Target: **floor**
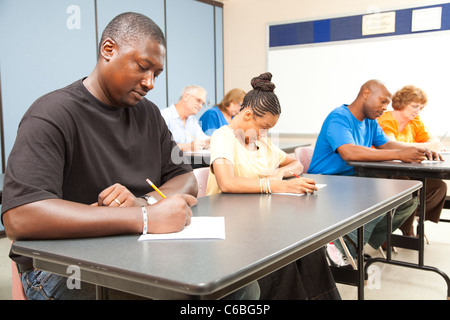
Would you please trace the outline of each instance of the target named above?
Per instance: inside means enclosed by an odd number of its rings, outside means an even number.
[[[365,288],[364,293],[366,300],[447,300],[447,284],[443,277],[435,272],[414,269],[380,263],[374,263],[372,266],[373,270],[369,272],[369,280]],[[450,223],[445,222],[441,222],[437,224],[427,221],[425,224],[425,233],[429,242],[425,244],[424,262],[425,266],[432,266],[436,268],[450,276]],[[393,259],[401,261],[417,263],[418,259],[418,255],[417,251],[397,248],[397,253],[392,254]],[[356,287],[341,284],[337,284],[342,298],[346,300],[352,300],[357,299],[357,291]],[[369,247],[371,246],[366,246],[365,251],[373,257],[380,257],[382,253]],[[444,209],[441,218],[444,219],[450,219],[450,210]]]
[[[364,292],[366,300],[447,300],[447,285],[443,278],[435,272],[426,271],[378,263],[372,265],[373,268],[370,274],[370,277]],[[425,245],[425,266],[434,266],[450,276],[450,223],[442,222],[435,224],[430,222],[426,222],[425,227],[425,232],[430,243]],[[8,254],[10,246],[10,240],[4,237],[0,239],[0,300],[11,300],[11,264]],[[416,251],[397,248],[397,254],[393,254],[393,259],[404,261],[415,262],[419,259]],[[338,286],[342,299],[347,300],[353,300],[357,299],[357,292],[356,287],[338,284]],[[373,256],[380,256],[379,252],[367,247],[365,251]],[[450,219],[450,210],[443,210],[442,218]]]
[[[12,300],[11,291],[11,261],[8,256],[11,241],[7,237],[2,237],[0,240],[0,300]]]

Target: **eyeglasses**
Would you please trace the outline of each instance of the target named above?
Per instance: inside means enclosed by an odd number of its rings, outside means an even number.
[[[424,109],[425,105],[421,104],[413,103],[408,106],[412,107],[415,110],[420,112],[421,111]]]
[[[197,103],[203,106],[205,103],[206,102],[201,99],[189,93],[186,94],[189,95],[195,99]]]

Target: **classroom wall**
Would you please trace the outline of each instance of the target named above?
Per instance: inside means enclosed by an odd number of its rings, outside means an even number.
[[[0,145],[1,149],[0,166],[3,172],[9,154],[15,140],[18,125],[24,113],[35,100],[44,94],[67,85],[89,74],[96,64],[98,41],[105,26],[113,17],[122,12],[133,11],[142,13],[153,19],[165,32],[167,40],[167,53],[164,73],[159,76],[154,89],[146,96],[160,108],[164,108],[177,101],[183,87],[192,84],[203,86],[208,91],[205,109],[215,105],[223,99],[223,79],[222,10],[221,5],[213,1],[199,0],[49,0],[42,1],[29,0],[0,0],[0,124]]]
[[[240,87],[246,90],[250,89],[249,81],[254,76],[266,71],[267,24],[278,22],[306,20],[314,20],[322,17],[345,16],[373,11],[377,8],[382,11],[406,7],[417,7],[442,3],[446,1],[432,0],[425,1],[421,0],[313,0],[223,0],[224,6],[224,84],[225,92],[235,87]]]
[[[267,67],[267,26],[274,23],[290,21],[315,20],[322,18],[356,15],[365,13],[411,7],[417,7],[442,3],[446,1],[432,0],[425,1],[421,0],[313,0],[224,0],[224,86],[225,92],[235,87],[240,87],[247,91],[251,89],[249,82],[252,77],[266,71]]]

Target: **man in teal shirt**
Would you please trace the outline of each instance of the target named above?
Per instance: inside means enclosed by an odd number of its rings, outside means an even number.
[[[324,122],[315,145],[314,153],[307,173],[318,174],[341,175],[354,175],[354,169],[346,164],[347,161],[375,161],[398,160],[405,162],[420,162],[426,159],[437,159],[438,155],[427,150],[414,147],[405,147],[394,141],[389,140],[379,125],[376,120],[387,108],[391,101],[391,94],[382,83],[376,80],[370,80],[363,85],[355,101],[349,105],[343,105],[335,109],[329,114]],[[384,215],[364,225],[364,244],[368,243],[376,250],[386,239],[386,219]],[[393,230],[397,229],[415,210],[418,205],[416,197],[397,208],[392,224]],[[353,242],[357,243],[356,229],[347,235]],[[356,257],[356,252],[351,244],[347,244],[352,255]],[[336,247],[342,251],[341,243],[335,242]]]
[[[376,147],[386,144],[389,139],[378,124],[376,120],[366,118],[361,121],[355,117],[349,109],[348,105],[343,104],[328,115],[324,123],[316,144],[314,154],[309,169],[309,173],[333,174],[346,175],[353,175],[354,171],[353,167],[347,165],[345,160],[341,157],[337,149],[341,146],[348,144],[354,144],[370,148],[372,145]]]

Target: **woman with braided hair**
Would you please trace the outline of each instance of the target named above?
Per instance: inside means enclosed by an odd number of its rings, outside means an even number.
[[[280,103],[274,91],[275,85],[271,82],[272,74],[268,72],[250,80],[253,90],[248,92],[244,98],[240,112],[233,118],[229,124],[218,129],[212,135],[210,144],[211,156],[211,164],[207,187],[207,195],[223,192],[232,193],[296,193],[300,194],[313,193],[317,188],[313,179],[301,178],[282,180],[286,177],[292,177],[292,172],[298,175],[303,172],[303,167],[295,158],[290,156],[273,144],[267,136],[267,130],[275,126],[281,113]],[[261,299],[341,299],[328,265],[324,250],[320,249],[308,255],[259,280],[261,292]]]
[[[270,188],[271,192],[312,193],[317,189],[313,180],[304,178],[299,179],[283,180],[284,177],[292,177],[291,171],[299,176],[303,172],[303,167],[294,157],[290,157],[271,142],[266,136],[267,130],[273,127],[277,122],[281,112],[280,104],[274,92],[275,85],[271,81],[272,74],[265,73],[252,79],[251,83],[254,89],[246,94],[240,111],[229,124],[218,129],[211,138],[211,173],[208,181],[207,194],[222,192],[243,193],[257,193],[261,191],[261,185],[266,186],[266,192]]]

